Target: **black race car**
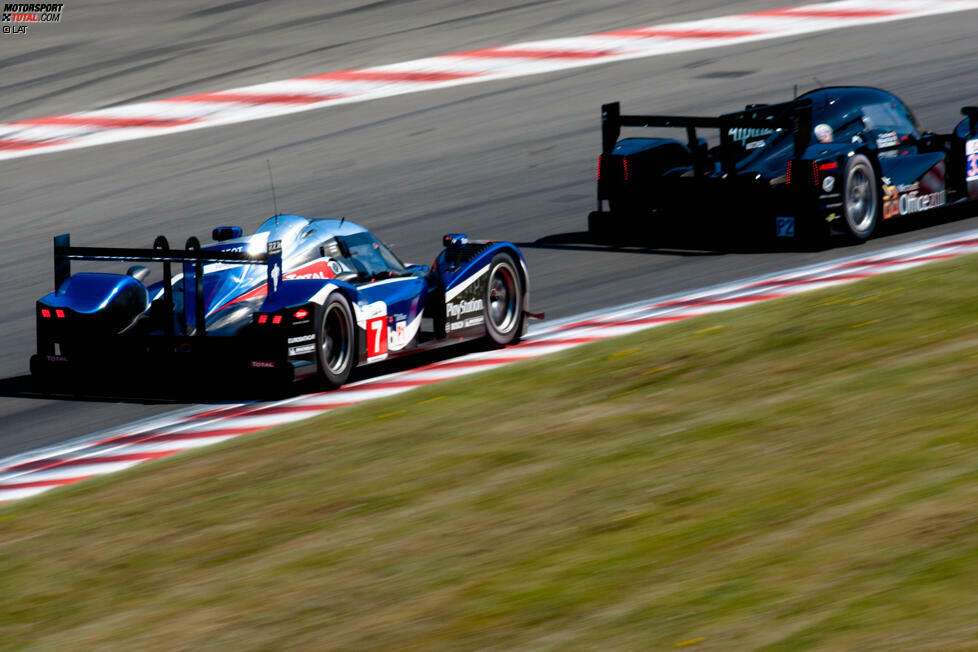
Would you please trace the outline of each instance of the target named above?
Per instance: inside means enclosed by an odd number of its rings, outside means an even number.
[[[598,210],[589,215],[588,230],[594,237],[607,238],[640,232],[655,233],[660,227],[696,216],[714,217],[738,231],[766,233],[780,238],[818,238],[830,234],[846,234],[860,241],[870,237],[882,221],[932,210],[954,203],[978,200],[978,107],[963,107],[964,118],[950,134],[921,132],[910,109],[892,93],[869,87],[828,87],[811,91],[791,101],[772,105],[748,105],[744,110],[715,117],[621,115],[618,102],[602,106],[602,153],[598,160],[597,185]],[[619,138],[621,127],[657,127],[685,129],[685,142],[670,138]],[[713,144],[697,135],[697,129],[719,129],[719,140]]]

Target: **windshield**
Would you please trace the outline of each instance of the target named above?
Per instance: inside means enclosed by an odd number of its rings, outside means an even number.
[[[362,276],[371,277],[402,274],[407,270],[403,264],[392,251],[368,232],[362,232],[349,235],[336,236],[336,241],[339,246],[341,255],[340,261],[346,264]]]

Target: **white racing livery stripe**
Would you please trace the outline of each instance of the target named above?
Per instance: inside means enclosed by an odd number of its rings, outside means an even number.
[[[335,409],[393,395],[441,381],[572,348],[579,345],[672,322],[825,287],[836,286],[899,269],[905,269],[978,251],[978,229],[883,250],[869,256],[846,258],[683,294],[642,301],[533,327],[521,343],[503,349],[478,352],[415,369],[364,380],[335,391],[305,395],[279,401],[229,405],[220,407],[201,405],[40,450],[0,460],[0,502],[36,495],[44,491],[147,461],[287,423]]]
[[[150,137],[289,114],[332,106],[467,84],[499,80],[612,62],[786,37],[815,32],[978,9],[978,0],[842,0],[782,9],[731,15],[694,21],[640,27],[568,38],[561,38],[448,54],[381,66],[337,71],[226,90],[110,107],[97,110],[0,123],[0,160]]]

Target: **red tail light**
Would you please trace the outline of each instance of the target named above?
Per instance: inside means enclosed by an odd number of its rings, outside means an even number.
[[[801,182],[810,181],[814,186],[818,186],[820,182],[819,164],[815,161],[802,161],[792,160],[788,162],[786,172],[786,183]],[[800,173],[801,177],[797,177]],[[805,166],[806,162],[809,165]]]
[[[44,318],[49,318],[51,317],[51,313],[50,309],[42,308],[40,312],[41,312],[41,316]]]
[[[826,163],[819,164],[819,170],[825,171],[826,170],[834,170],[838,168],[838,164],[834,162],[830,162]]]
[[[282,321],[283,317],[280,315],[274,315],[272,318],[272,324],[280,324]]]
[[[300,309],[293,314],[294,318],[299,320],[304,319],[309,315],[308,311],[304,309]]]
[[[597,167],[596,177],[596,181],[601,179],[602,168],[603,162],[603,155],[599,155]]]
[[[629,180],[630,176],[629,162],[627,158],[623,157],[622,159],[622,163],[624,180]]]
[[[55,309],[55,314],[57,318],[61,319],[65,318],[65,312],[61,309]]]
[[[266,323],[268,320],[268,315],[264,314],[260,314],[257,319],[257,323],[262,324]]]

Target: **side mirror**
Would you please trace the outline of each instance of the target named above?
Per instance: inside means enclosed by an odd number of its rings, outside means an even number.
[[[127,270],[126,274],[132,277],[137,281],[142,282],[149,275],[150,271],[148,267],[140,265],[134,265]]]
[[[974,106],[966,106],[961,109],[961,114],[967,117],[969,121],[969,135],[974,135],[978,134],[978,107]]]
[[[243,231],[241,227],[237,226],[220,226],[212,230],[212,239],[218,242],[242,237]]]
[[[453,233],[451,234],[447,234],[443,236],[443,246],[446,248],[460,248],[469,242],[466,234]]]

